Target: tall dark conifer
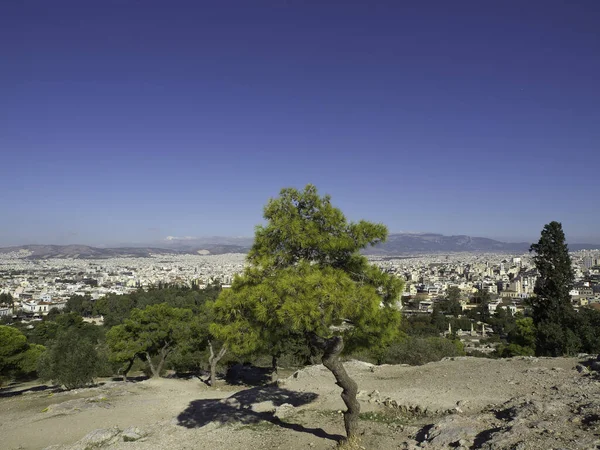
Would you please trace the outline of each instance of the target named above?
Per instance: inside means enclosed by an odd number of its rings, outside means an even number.
[[[531,300],[534,321],[537,328],[537,353],[543,355],[558,356],[562,354],[575,352],[578,347],[577,338],[573,331],[576,321],[575,312],[571,304],[569,292],[572,288],[574,281],[574,274],[562,226],[559,222],[554,221],[544,226],[538,243],[531,245],[530,252],[535,252],[534,261],[539,274],[534,292],[536,296]]]

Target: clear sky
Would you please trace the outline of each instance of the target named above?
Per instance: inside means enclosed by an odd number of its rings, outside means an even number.
[[[570,242],[600,243],[600,1],[511,0],[495,1],[288,1],[6,0],[0,1],[0,244],[61,243],[105,244],[158,241],[168,236],[252,235],[267,200],[284,187],[313,183],[353,220],[364,219],[386,223],[391,232],[423,231],[518,240],[535,240],[545,222],[561,220]]]

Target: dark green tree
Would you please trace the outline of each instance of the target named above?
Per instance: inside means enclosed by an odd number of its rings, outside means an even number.
[[[532,308],[532,315],[537,331],[536,353],[539,355],[556,356],[575,353],[578,349],[577,341],[580,339],[573,333],[576,328],[577,318],[571,303],[569,292],[572,288],[574,281],[574,274],[562,226],[559,222],[554,221],[544,226],[538,243],[531,245],[530,252],[534,252],[534,262],[539,274],[534,291],[536,295],[529,300]]]
[[[93,302],[90,295],[74,295],[69,298],[67,302],[66,308],[66,312],[73,312],[83,317],[89,317],[93,315],[93,311],[94,307]]]
[[[95,343],[90,338],[82,328],[72,327],[59,333],[56,339],[49,349],[40,358],[38,362],[38,375],[44,380],[51,381],[59,385],[63,385],[68,389],[83,387],[92,383],[97,375],[99,364],[99,358]]]
[[[462,307],[460,303],[461,296],[461,292],[459,288],[454,286],[448,288],[445,298],[441,305],[441,308],[444,314],[452,315],[455,317],[459,317],[462,313]]]
[[[111,360],[115,362],[124,363],[130,368],[136,357],[142,358],[147,362],[154,377],[159,377],[168,356],[179,346],[190,340],[194,334],[194,324],[192,311],[188,309],[174,308],[166,304],[150,305],[143,309],[134,309],[127,320],[121,325],[114,326],[107,334],[107,342],[111,352]],[[125,375],[129,369],[125,367],[124,371]]]
[[[475,309],[476,314],[476,318],[482,322],[487,323],[489,320],[491,315],[489,309],[489,304],[491,297],[488,291],[482,289],[477,292],[474,297],[474,301],[478,305]]]
[[[331,204],[329,196],[320,197],[314,185],[307,185],[304,191],[288,188],[282,190],[279,197],[269,201],[264,210],[266,225],[257,227],[253,246],[248,256],[249,266],[242,275],[235,278],[231,288],[223,291],[215,303],[216,323],[210,330],[235,353],[242,354],[265,349],[274,349],[276,345],[291,337],[302,336],[322,352],[322,363],[331,371],[342,390],[341,397],[348,408],[343,417],[348,438],[356,436],[360,406],[356,397],[358,389],[356,382],[349,377],[340,360],[341,351],[365,348],[383,349],[398,336],[400,315],[396,303],[404,285],[399,279],[370,264],[359,252],[363,248],[384,241],[388,234],[384,225],[361,221],[357,223],[348,222],[342,212]]]
[[[15,328],[8,326],[0,326],[0,388],[4,381],[11,379],[35,374],[36,370],[37,360],[44,351],[45,347],[34,344],[29,344],[25,335]]]
[[[0,305],[6,305],[10,307],[12,310],[14,307],[14,299],[12,295],[8,293],[1,293],[0,296]],[[14,313],[14,310],[10,312]]]

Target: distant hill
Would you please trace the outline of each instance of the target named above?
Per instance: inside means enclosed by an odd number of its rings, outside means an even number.
[[[386,242],[366,250],[366,254],[395,254],[418,253],[461,252],[524,252],[529,249],[530,243],[507,243],[487,238],[473,237],[464,235],[448,236],[440,234],[428,233],[397,233],[390,234]]]
[[[528,252],[531,243],[527,242],[513,243],[508,243],[487,238],[458,235],[449,236],[431,233],[391,233],[386,242],[365,250],[365,253],[375,255],[380,254],[389,255],[418,253],[471,252],[478,252],[521,253]],[[569,250],[574,251],[585,249],[600,249],[600,244],[569,244]]]
[[[81,259],[102,259],[116,257],[148,257],[152,254],[173,254],[178,252],[172,250],[160,248],[136,247],[100,248],[83,245],[24,245],[4,248],[0,248],[0,254],[15,252],[29,252],[28,259],[36,259],[66,258]]]
[[[247,253],[252,245],[252,238],[236,238],[215,237],[202,239],[190,238],[173,238],[146,246],[142,245],[131,245],[112,248],[101,248],[82,245],[29,245],[0,248],[0,254],[23,251],[27,252],[29,259],[70,258],[81,259],[101,259],[117,257],[148,257],[152,254],[210,254]],[[462,252],[477,252],[522,253],[528,251],[530,243],[507,243],[487,238],[473,237],[463,235],[449,236],[431,233],[391,233],[386,242],[367,249],[363,253],[370,255],[395,255]],[[569,249],[573,251],[584,249],[600,249],[600,244],[569,244]]]
[[[22,252],[26,254],[26,259],[48,259],[61,258],[84,259],[104,259],[118,257],[149,257],[153,254],[171,255],[184,254],[208,254],[247,253],[250,247],[216,243],[199,246],[191,246],[183,248],[169,248],[138,246],[130,247],[101,248],[83,245],[28,245],[0,248],[0,254],[16,252]]]

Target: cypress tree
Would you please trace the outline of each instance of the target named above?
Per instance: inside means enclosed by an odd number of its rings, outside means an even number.
[[[530,252],[535,252],[533,259],[539,274],[534,291],[536,296],[530,300],[533,311],[533,319],[537,329],[536,352],[540,355],[556,356],[576,352],[579,346],[576,342],[577,338],[573,332],[576,327],[576,319],[575,312],[572,306],[569,293],[574,283],[574,273],[561,223],[554,221],[544,226],[538,243],[531,245]]]

